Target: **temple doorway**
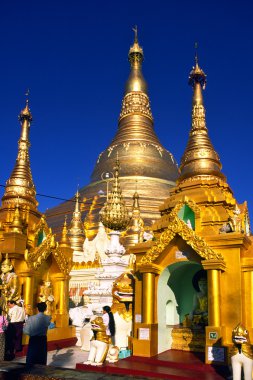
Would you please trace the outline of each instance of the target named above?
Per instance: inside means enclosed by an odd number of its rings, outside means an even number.
[[[158,311],[157,309],[158,321],[158,353],[171,349],[172,345],[172,331],[175,327],[179,327],[183,323],[185,316],[191,312],[195,290],[192,283],[193,275],[203,268],[200,264],[193,261],[184,261],[182,262],[178,262],[171,265],[164,269],[159,278],[158,283],[158,298],[157,303]]]

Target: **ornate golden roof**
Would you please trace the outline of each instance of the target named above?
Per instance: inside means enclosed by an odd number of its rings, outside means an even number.
[[[100,213],[101,220],[104,226],[111,229],[115,231],[119,231],[124,230],[127,226],[129,222],[129,215],[123,198],[119,180],[119,173],[120,165],[117,157],[116,164],[114,170],[114,181],[112,191],[108,194],[108,198],[102,209]]]
[[[189,79],[189,83],[193,88],[192,117],[192,125],[187,146],[183,155],[180,168],[181,173],[177,183],[179,183],[188,178],[199,177],[199,176],[213,179],[215,177],[225,180],[225,176],[221,172],[222,166],[218,155],[214,149],[209,137],[206,125],[205,113],[205,109],[203,100],[202,89],[204,89],[206,84],[206,76],[203,70],[198,66],[198,59],[196,55],[195,61],[196,59],[195,66],[190,73]]]
[[[32,177],[30,165],[29,150],[30,145],[29,136],[30,127],[32,120],[32,115],[29,108],[28,100],[27,98],[25,108],[20,112],[19,119],[21,123],[21,135],[18,144],[18,153],[15,166],[10,177],[7,181],[4,195],[2,199],[2,206],[5,207],[9,205],[13,207],[18,203],[22,206],[25,205],[37,210],[38,203],[35,198],[36,192]]]

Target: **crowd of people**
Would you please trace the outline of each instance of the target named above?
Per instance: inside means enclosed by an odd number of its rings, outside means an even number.
[[[16,301],[10,300],[8,303],[8,312],[7,316],[0,307],[0,361],[5,360],[13,360],[16,353],[22,351],[22,339],[23,333],[29,336],[29,340],[26,361],[27,366],[30,366],[34,364],[42,364],[46,365],[47,361],[47,331],[51,322],[51,316],[46,315],[47,306],[46,302],[39,302],[37,305],[38,313],[28,317],[25,313],[24,305],[21,306],[17,305]],[[108,338],[108,343],[114,344],[115,326],[114,316],[109,306],[104,306],[102,319],[105,330],[105,333]]]

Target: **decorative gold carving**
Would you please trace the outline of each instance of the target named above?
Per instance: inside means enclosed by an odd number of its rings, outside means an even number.
[[[125,235],[123,239],[125,244],[126,242],[128,246],[131,246],[135,244],[143,241],[144,226],[144,222],[142,218],[141,219],[139,200],[139,195],[137,191],[134,194],[133,198],[133,202],[132,215],[127,229]]]
[[[213,251],[201,237],[197,236],[195,232],[191,229],[181,220],[175,215],[170,216],[169,214],[169,224],[166,230],[162,232],[158,240],[146,253],[142,258],[140,262],[140,266],[148,264],[156,260],[157,258],[175,236],[176,234],[180,235],[185,242],[192,247],[195,252],[202,258],[207,260],[214,259],[220,260],[224,260],[222,255]]]
[[[79,198],[80,196],[78,190],[75,197],[76,198],[75,211],[73,212],[73,216],[71,222],[70,228],[68,234],[69,239],[70,241],[71,247],[74,251],[78,251],[83,252],[83,245],[85,238],[84,229],[83,224],[81,218],[81,213],[79,209]]]
[[[40,219],[34,230],[34,235],[37,236],[40,231],[44,231],[47,236],[49,234],[53,232],[51,230],[48,226],[45,219],[45,215],[43,214]]]
[[[71,271],[72,270],[91,269],[98,268],[102,267],[101,262],[101,260],[99,256],[95,256],[95,257],[94,261],[82,262],[74,262],[72,265]]]
[[[106,150],[108,150],[108,157],[110,157],[110,156],[113,151],[116,146],[117,148],[117,145],[113,145],[109,146],[110,147]]]
[[[120,115],[120,119],[128,115],[138,113],[148,117],[152,120],[153,120],[150,104],[149,97],[145,94],[141,92],[133,92],[126,94],[124,98],[122,103],[122,107]]]
[[[113,230],[118,231],[124,230],[127,226],[129,222],[129,218],[128,211],[125,204],[120,186],[119,179],[119,171],[120,167],[118,157],[116,163],[114,170],[114,179],[113,188],[111,192],[109,193],[108,198],[102,209],[100,213],[101,220],[105,227],[107,227]]]
[[[200,209],[198,205],[192,200],[185,197],[183,201],[178,202],[171,212],[170,214],[170,218],[176,217],[178,213],[182,208],[184,205],[188,205],[197,217],[200,215]]]
[[[48,257],[52,253],[60,269],[64,274],[68,274],[70,272],[72,265],[72,261],[65,257],[64,253],[54,239],[54,236],[51,231],[46,237],[44,241],[39,246],[32,250],[26,249],[24,257],[29,267],[37,271],[41,265]]]
[[[126,152],[127,152],[130,146],[130,142],[124,142],[123,145],[124,148]]]
[[[20,294],[20,287],[18,277],[13,270],[14,270],[14,268],[11,261],[8,257],[7,253],[5,259],[1,264],[1,274],[0,278],[1,280],[0,291],[1,289],[0,305],[6,314],[8,310],[8,309],[7,305],[8,301],[12,300],[15,301],[19,301],[21,297]]]
[[[205,350],[205,333],[204,331],[196,330],[192,330],[189,328],[173,328],[171,333],[172,337],[172,344],[171,349],[187,351],[200,352],[204,352]]]

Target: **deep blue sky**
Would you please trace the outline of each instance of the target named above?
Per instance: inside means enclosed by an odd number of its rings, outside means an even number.
[[[199,63],[208,76],[207,88],[204,94],[207,113],[207,124],[212,142],[222,161],[223,170],[238,201],[248,200],[251,218],[253,214],[252,136],[253,106],[252,90],[253,86],[253,1],[217,0],[197,1],[181,0],[132,1],[36,0],[1,1],[0,8],[0,115],[1,136],[0,141],[0,184],[4,184],[15,164],[20,127],[17,116],[24,104],[26,87],[31,89],[30,104],[34,119],[30,133],[31,145],[30,154],[33,177],[38,193],[68,198],[74,194],[78,183],[82,186],[87,184],[98,155],[108,145],[115,133],[122,100],[124,85],[129,73],[128,50],[133,41],[132,27],[137,23],[139,30],[139,40],[144,49],[145,58],[143,71],[148,84],[156,131],[163,145],[172,152],[179,163],[185,148],[190,127],[192,90],[187,83],[188,74],[194,62],[194,42],[199,41]],[[38,197],[41,212],[60,202]]]

